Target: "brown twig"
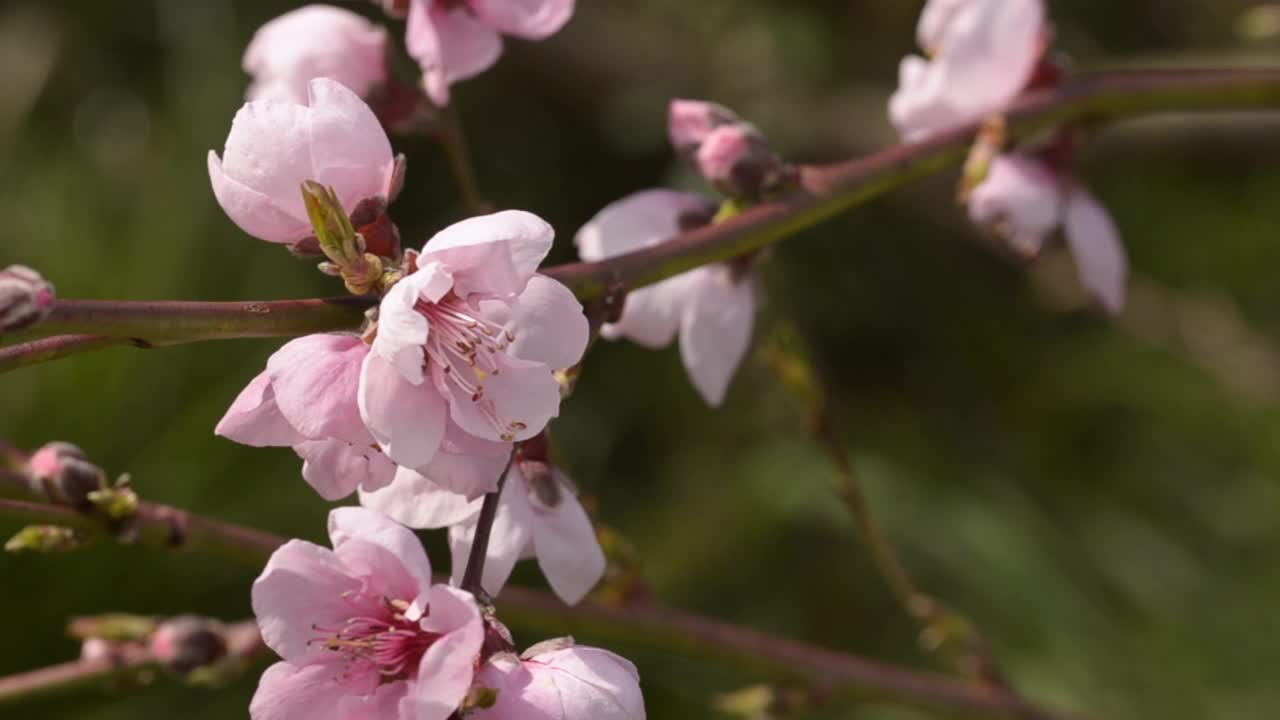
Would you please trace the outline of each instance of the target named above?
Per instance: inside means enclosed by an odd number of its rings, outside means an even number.
[[[783,240],[830,217],[927,176],[962,164],[978,126],[972,124],[921,143],[894,146],[865,157],[832,164],[801,167],[798,190],[777,200],[757,205],[727,221],[688,232],[663,243],[595,263],[575,263],[547,268],[542,272],[570,286],[582,300],[594,299],[617,287],[639,288],[705,264],[727,260]],[[1074,78],[1059,88],[1031,93],[1015,103],[1006,116],[1010,138],[1018,142],[1055,126],[1113,121],[1163,112],[1265,109],[1280,108],[1280,69],[1178,69],[1155,71],[1111,72]],[[133,338],[152,346],[237,337],[287,337],[316,332],[357,330],[370,301],[353,298],[233,303],[57,301],[52,315],[27,333],[24,339],[47,335],[86,334]]]
[[[981,687],[771,635],[695,615],[650,606],[620,608],[587,602],[571,608],[545,591],[506,586],[499,601],[501,616],[512,624],[546,626],[600,641],[648,647],[703,660],[722,661],[741,672],[805,684],[832,700],[864,698],[884,699],[906,704],[997,717],[1046,719],[1055,717],[1002,690]],[[144,504],[142,527],[136,541],[173,548],[171,519],[176,513],[185,518],[186,540],[177,547],[194,550],[237,547],[236,554],[260,564],[287,539],[273,534],[205,518],[170,507]],[[0,500],[0,517],[31,523],[58,524],[101,533],[104,527],[100,519],[47,503]]]
[[[519,448],[519,444],[513,444],[508,460],[498,480],[496,490],[484,496],[466,565],[460,586],[478,598],[487,599],[487,595],[482,586],[483,573],[493,524],[496,518],[500,497]]]

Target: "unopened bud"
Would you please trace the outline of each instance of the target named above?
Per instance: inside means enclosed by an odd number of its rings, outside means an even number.
[[[730,109],[717,103],[702,101],[677,99],[670,102],[668,118],[668,129],[672,146],[680,153],[695,153],[712,131],[721,126],[740,122],[740,118]]]
[[[84,451],[76,445],[65,442],[53,442],[45,445],[35,452],[28,461],[27,475],[32,491],[57,503],[87,510],[93,507],[90,495],[106,487],[106,477],[104,472],[90,461]]]
[[[55,298],[54,287],[35,270],[21,265],[12,265],[0,271],[0,334],[28,327],[44,319],[51,312]]]
[[[395,257],[399,255],[401,246],[399,231],[387,212],[387,201],[379,196],[361,201],[352,212],[350,218],[352,224],[363,241],[366,253],[384,257]]]
[[[198,669],[212,666],[228,654],[223,624],[209,619],[192,615],[183,615],[162,622],[150,638],[148,645],[152,656],[167,668],[180,675],[185,676]]]
[[[707,181],[730,198],[752,201],[757,200],[784,180],[788,170],[757,129],[747,123],[735,123],[718,127],[711,132],[697,150],[696,159],[698,169]]]

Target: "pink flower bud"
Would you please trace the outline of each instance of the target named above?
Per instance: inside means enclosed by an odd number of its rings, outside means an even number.
[[[250,101],[236,114],[221,160],[212,149],[207,158],[214,193],[227,215],[246,232],[265,241],[295,244],[314,233],[299,187],[308,180],[333,189],[340,204],[349,211],[369,197],[389,198],[397,168],[386,133],[369,107],[354,92],[335,80],[320,78],[309,83],[309,105],[272,101]]]
[[[197,669],[212,665],[225,656],[228,648],[221,623],[194,615],[186,615],[176,617],[161,623],[149,640],[149,649],[153,657],[167,668],[180,675],[186,675]]]
[[[694,153],[713,130],[723,125],[740,122],[740,118],[730,109],[717,103],[693,100],[675,99],[670,103],[668,117],[668,129],[672,146],[680,153]]]
[[[55,502],[83,509],[93,507],[88,494],[106,487],[106,475],[100,468],[89,461],[84,451],[77,446],[67,442],[52,442],[37,450],[28,461],[27,474],[33,492],[43,495]]]
[[[699,170],[706,180],[724,194],[735,199],[755,200],[779,181],[785,172],[785,167],[758,130],[749,124],[740,122],[717,127],[708,134],[696,152],[696,160]]]
[[[44,319],[51,312],[55,299],[54,288],[36,270],[20,265],[11,265],[0,272],[0,333],[18,330],[28,327]]]
[[[254,78],[246,97],[251,100],[282,100],[301,104],[307,101],[309,81],[319,77],[328,77],[344,85],[361,97],[368,97],[373,89],[385,83],[387,78],[386,58],[388,39],[385,29],[346,9],[325,5],[308,5],[275,18],[259,28],[247,47],[243,62],[244,69]]]

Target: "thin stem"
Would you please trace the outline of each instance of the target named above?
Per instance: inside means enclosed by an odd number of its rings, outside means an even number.
[[[22,703],[107,684],[111,681],[138,678],[147,672],[161,669],[163,663],[140,643],[120,643],[112,649],[109,657],[76,660],[0,678],[0,707]],[[228,656],[240,661],[251,660],[264,654],[266,649],[254,621],[246,620],[227,625],[223,631],[228,647]]]
[[[587,601],[571,608],[549,593],[507,585],[501,595],[502,617],[514,625],[556,627],[561,631],[603,643],[624,644],[719,663],[742,673],[800,685],[820,693],[833,703],[872,698],[969,715],[996,717],[1046,719],[1055,717],[1001,689],[973,686],[956,680],[899,667],[682,612],[651,606],[613,607]],[[172,507],[143,505],[180,514],[186,519],[187,539],[179,548],[221,550],[234,546],[237,556],[254,560],[259,566],[287,539],[270,533],[203,518]],[[101,533],[104,525],[96,518],[48,503],[0,500],[0,518],[27,523],[64,525]],[[151,531],[138,533],[137,542],[172,548],[170,525],[149,512]],[[192,543],[197,536],[215,535],[218,542]]]
[[[123,337],[113,337],[98,335],[78,335],[58,335],[18,344],[0,347],[0,373],[26,366],[38,364],[108,347],[129,345],[146,348],[151,346]]]
[[[454,106],[450,105],[439,110],[440,121],[436,135],[446,155],[448,163],[468,215],[479,215],[492,212],[493,206],[484,199],[480,191],[460,118]]]
[[[285,542],[286,538],[265,532],[193,514],[172,506],[141,501],[135,514],[123,522],[116,522],[104,516],[80,512],[72,508],[51,503],[0,498],[0,517],[30,524],[58,525],[83,531],[91,538],[104,537],[180,550],[207,552],[234,558],[256,568],[277,548]]]
[[[488,598],[482,586],[484,567],[493,524],[496,518],[499,501],[507,480],[508,475],[516,456],[518,445],[513,445],[507,462],[497,482],[497,488],[494,492],[486,494],[483,500],[461,585],[462,589],[469,591],[478,598]]]
[[[858,206],[915,181],[960,165],[978,128],[976,124],[918,143],[894,146],[868,156],[834,164],[801,167],[798,190],[775,201],[759,204],[724,222],[700,228],[644,249],[593,263],[575,263],[546,268],[543,273],[568,285],[584,302],[624,288],[644,287],[705,264],[727,260],[784,240],[839,213]],[[218,339],[249,337],[288,337],[317,332],[351,332],[357,330],[372,299],[339,298],[333,299],[233,303],[58,301],[51,316],[21,337],[25,339],[46,335],[85,334],[130,338],[150,346]],[[1280,108],[1280,70],[1259,69],[1183,70],[1117,72],[1077,77],[1058,89],[1030,94],[1016,103],[1006,116],[1010,137],[1020,141],[1052,127],[1074,123],[1101,123],[1165,112]]]

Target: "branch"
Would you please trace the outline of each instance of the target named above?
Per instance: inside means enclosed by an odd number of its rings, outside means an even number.
[[[519,445],[513,444],[508,460],[499,477],[496,490],[484,496],[462,580],[460,586],[482,600],[488,597],[482,585],[484,568],[493,524],[496,518],[499,501],[507,480],[508,475],[515,460]]]
[[[148,679],[151,672],[165,668],[163,659],[155,656],[144,643],[133,642],[113,643],[108,656],[81,659],[0,678],[0,707],[17,704],[110,683],[113,679],[122,681]],[[250,661],[265,654],[266,650],[253,620],[230,623],[221,631],[227,643],[227,660],[237,663]],[[237,672],[243,667],[236,664]]]
[[[571,608],[546,591],[506,586],[499,601],[502,618],[516,625],[551,626],[605,643],[622,643],[720,663],[746,674],[760,675],[813,688],[832,701],[874,698],[965,714],[1045,720],[1055,717],[1002,690],[971,685],[937,675],[902,668],[685,613],[653,607],[614,607],[588,602]],[[205,518],[172,507],[143,503],[139,510],[141,527],[136,542],[174,548],[172,517],[183,517],[184,540],[175,546],[185,549],[234,550],[236,555],[261,565],[287,538]],[[99,533],[104,529],[100,519],[53,504],[0,499],[0,517],[27,523],[56,524]]]
[[[643,287],[705,264],[723,261],[781,241],[824,220],[918,180],[961,164],[977,129],[977,124],[947,132],[925,142],[894,146],[866,157],[833,164],[805,166],[800,169],[800,189],[776,201],[760,204],[727,221],[689,232],[655,246],[594,263],[574,263],[546,268],[542,272],[568,285],[583,301],[601,297],[612,289]],[[260,302],[149,302],[58,300],[51,316],[25,334],[24,339],[47,335],[88,334],[130,339],[147,347],[216,339],[296,336],[308,333],[357,330],[372,299],[342,298]],[[1076,77],[1059,88],[1026,95],[1007,112],[1008,136],[1020,142],[1052,127],[1074,123],[1101,123],[1166,112],[1280,109],[1280,70],[1247,69],[1112,72]]]
[[[115,337],[100,335],[58,335],[18,344],[0,347],[0,373],[26,366],[37,364],[108,347],[128,345],[145,348],[151,346],[144,342],[124,337]]]

